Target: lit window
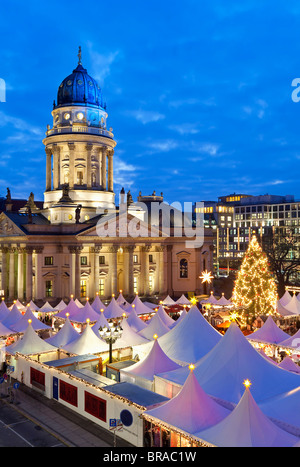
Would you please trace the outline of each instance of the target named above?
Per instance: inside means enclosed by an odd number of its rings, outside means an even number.
[[[104,279],[100,279],[99,282],[99,292],[100,296],[103,296],[104,294]]]
[[[46,256],[44,262],[45,266],[48,266],[53,265],[53,256]]]
[[[183,258],[183,259],[180,260],[180,278],[187,278],[188,276],[188,264],[187,260]]]
[[[46,286],[46,290],[45,293],[46,297],[52,297],[53,293],[53,282],[51,281],[46,281],[45,286]]]

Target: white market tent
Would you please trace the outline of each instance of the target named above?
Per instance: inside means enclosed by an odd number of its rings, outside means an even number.
[[[15,300],[12,306],[8,308],[11,310],[12,309],[15,304],[17,307],[21,312],[25,312],[26,310],[26,306],[22,304],[19,300],[18,298],[17,300]]]
[[[187,313],[185,317],[169,331],[169,333],[159,338],[158,341],[164,352],[172,359],[180,363],[185,364],[195,363],[206,354],[222,339],[222,335],[214,328],[208,322],[196,306],[193,306]]]
[[[126,318],[123,318],[122,323],[121,321],[120,325],[122,329],[122,334],[120,338],[113,344],[113,349],[118,349],[131,347],[135,346],[142,345],[149,342],[148,339],[145,338],[141,336],[136,332],[132,329],[128,323]]]
[[[67,352],[78,355],[90,354],[94,354],[104,352],[109,350],[108,345],[102,340],[96,334],[92,329],[92,327],[88,324],[82,333],[78,335],[78,337],[69,343],[63,346],[62,349]]]
[[[0,321],[2,321],[9,315],[10,311],[6,304],[4,300],[3,299],[0,305]]]
[[[154,375],[160,373],[164,371],[171,371],[179,368],[180,366],[175,362],[168,357],[162,350],[157,340],[155,339],[152,345],[152,348],[149,354],[142,360],[131,366],[120,371],[120,381],[123,382],[124,381],[132,383],[144,388],[151,390],[154,390],[153,385]]]
[[[31,324],[29,324],[22,338],[10,345],[5,347],[5,351],[13,356],[16,352],[26,355],[40,354],[43,353],[50,352],[57,349],[39,337],[37,333],[34,330]]]
[[[298,374],[300,374],[300,366],[295,363],[289,356],[286,356],[277,366],[285,370],[294,372]]]
[[[68,317],[65,321],[65,322],[59,331],[53,336],[45,340],[48,343],[54,346],[59,348],[71,342],[78,337],[78,333],[72,325]]]
[[[242,380],[249,379],[257,382],[253,387],[253,394],[257,402],[261,402],[289,390],[293,390],[300,385],[300,375],[285,371],[267,360],[253,347],[243,334],[236,323],[232,323],[220,341],[213,347],[211,351],[196,363],[194,372],[198,381],[206,393],[223,401],[229,402],[233,404],[238,404],[243,392]],[[188,375],[186,367],[169,373],[162,374],[154,378],[162,380],[159,382],[155,381],[155,387],[159,389],[160,394],[164,394],[173,386],[174,390],[179,386],[183,385]]]
[[[153,340],[155,338],[152,336],[156,335],[159,337],[169,332],[170,330],[162,320],[158,314],[155,314],[148,323],[145,328],[140,331],[139,330],[139,335],[149,340]]]
[[[111,301],[104,311],[104,316],[105,314],[106,319],[114,319],[121,318],[125,312],[125,310],[121,308],[114,297],[113,296]]]
[[[167,306],[171,306],[176,304],[176,303],[169,295],[162,301],[162,305]]]
[[[295,315],[300,315],[300,301],[298,300],[296,295],[294,294],[290,301],[286,306],[285,304],[285,309],[289,311],[292,315],[297,316]]]
[[[280,342],[280,346],[293,348],[295,349],[300,348],[300,328],[293,336],[289,336],[287,339]]]
[[[28,307],[25,314],[15,323],[11,325],[11,329],[12,329],[17,333],[24,333],[29,325],[29,320],[32,327],[35,331],[44,330],[51,330],[51,327],[48,326],[41,321],[37,318],[36,318],[31,309],[29,305]]]
[[[107,320],[104,315],[104,312],[101,312],[98,318],[98,319],[92,327],[93,331],[96,332],[96,333],[99,338],[98,332],[101,327],[102,329],[105,327],[109,328],[109,324]]]
[[[2,323],[0,321],[0,337],[7,337],[11,335],[16,334],[13,330],[7,327]]]
[[[22,314],[19,310],[16,304],[14,304],[8,316],[2,320],[2,325],[3,323],[6,327],[11,328],[15,323],[21,319],[23,315]]]
[[[284,307],[289,303],[292,297],[288,291],[286,290],[285,294],[279,299],[280,304]]]
[[[300,401],[300,387],[296,388],[296,389],[282,393],[259,404],[258,404],[261,409],[266,415],[272,419],[277,422],[283,423],[283,427],[288,427],[293,434],[300,436],[300,417],[299,413]]]
[[[70,317],[77,313],[80,309],[76,304],[73,298],[72,297],[69,303],[64,310],[61,311],[55,315],[55,318],[61,318],[66,319],[68,314]]]
[[[220,306],[231,306],[232,304],[232,302],[231,301],[226,299],[224,295],[224,293],[222,293],[222,297],[218,300],[217,301],[217,305]]]
[[[83,308],[85,306],[76,298],[75,302],[76,304],[79,308]]]
[[[218,303],[218,299],[213,295],[213,291],[211,291],[211,294],[208,299],[205,299],[200,302],[200,303],[205,305],[206,304],[217,305]]]
[[[188,300],[184,294],[181,295],[181,296],[176,302],[177,305],[184,305],[191,306],[191,302]]]
[[[172,329],[179,323],[184,319],[187,314],[187,310],[185,308],[180,314],[179,318],[176,321],[175,319],[173,323],[170,327],[170,329]]]
[[[133,308],[131,312],[129,314],[127,320],[127,322],[134,331],[138,332],[147,327],[147,325],[137,314],[135,310],[135,308]]]
[[[46,302],[39,310],[40,312],[45,313],[52,313],[56,310],[48,303],[50,302]]]
[[[206,430],[200,431],[197,435],[200,439],[208,443],[213,446],[222,447],[293,447],[300,439],[280,428],[267,417],[261,410],[255,401],[249,389],[246,389],[239,403],[234,409],[226,418],[216,425]]]
[[[278,344],[284,340],[290,337],[289,335],[279,328],[272,317],[273,316],[269,316],[263,325],[263,326],[251,334],[247,336],[248,340],[256,342],[260,342],[270,344]]]
[[[230,410],[225,408],[219,404],[204,392],[194,375],[193,371],[191,371],[184,385],[178,394],[168,401],[155,408],[149,410],[144,413],[146,419],[153,420],[153,424],[157,421],[169,425],[180,429],[190,434],[206,429],[217,424],[230,414]]]
[[[174,323],[175,322],[168,314],[164,309],[162,305],[161,304],[158,308],[157,312],[156,312],[167,327],[171,328],[171,327]],[[153,319],[152,317],[151,319]]]
[[[286,309],[280,302],[281,301],[277,301],[276,307],[276,311],[280,314],[281,317],[288,318],[295,316],[292,312]]]
[[[62,299],[57,306],[56,305],[55,310],[59,311],[63,311],[67,306],[67,305]]]
[[[126,311],[131,312],[131,309],[132,308],[135,308],[137,315],[148,315],[155,311],[148,306],[143,303],[139,297],[137,293],[136,296],[131,305],[131,308],[130,307],[126,309],[128,310]]]
[[[94,310],[99,313],[101,309],[105,310],[106,308],[106,307],[101,300],[98,294],[97,293],[96,297],[91,305]]]
[[[88,300],[87,299],[86,303],[83,308],[79,308],[77,312],[72,314],[69,318],[71,322],[82,323],[88,322],[86,321],[89,320],[92,322],[96,322],[99,319],[100,315],[93,309]]]
[[[126,310],[130,305],[124,297],[121,291],[120,291],[119,295],[116,300],[116,301],[121,307],[122,308]]]
[[[38,306],[32,301],[34,300],[31,300],[29,304],[31,310],[34,311],[38,311],[40,310]]]

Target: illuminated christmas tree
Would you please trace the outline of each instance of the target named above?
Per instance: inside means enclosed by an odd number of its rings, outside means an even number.
[[[277,293],[277,287],[274,279],[269,270],[268,260],[266,254],[264,253],[255,236],[253,236],[250,243],[239,271],[235,284],[233,294],[233,303],[236,308],[240,309],[240,321],[242,325],[248,324],[252,324],[256,317],[260,315],[276,315]]]

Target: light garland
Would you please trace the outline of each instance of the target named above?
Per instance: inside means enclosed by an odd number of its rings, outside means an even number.
[[[260,315],[277,315],[276,309],[278,297],[276,284],[274,279],[269,270],[268,260],[266,254],[264,253],[255,236],[253,236],[250,243],[237,277],[234,288],[232,302],[237,312],[239,309],[239,316],[242,325],[246,325],[249,317],[253,319]]]

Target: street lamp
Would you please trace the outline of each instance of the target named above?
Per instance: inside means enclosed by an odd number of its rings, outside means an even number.
[[[100,328],[99,333],[101,337],[105,342],[109,344],[109,363],[112,363],[112,346],[122,335],[123,330],[122,330],[121,326],[114,326],[113,323],[109,323],[109,328],[107,327]]]

